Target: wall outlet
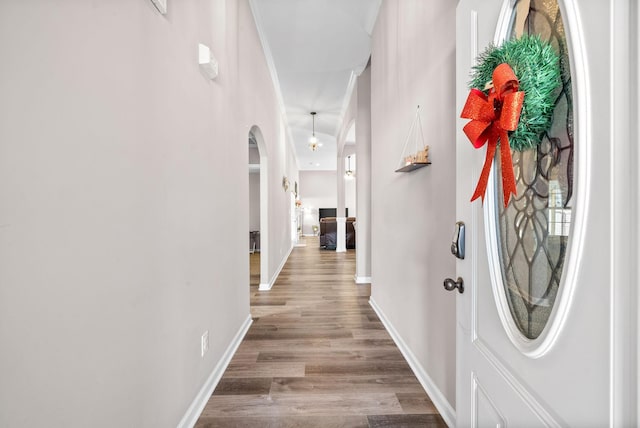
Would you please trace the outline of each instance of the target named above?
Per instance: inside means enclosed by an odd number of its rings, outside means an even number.
[[[209,347],[209,334],[208,330],[206,331],[205,331],[201,337],[201,357],[204,357],[205,353],[208,351]]]

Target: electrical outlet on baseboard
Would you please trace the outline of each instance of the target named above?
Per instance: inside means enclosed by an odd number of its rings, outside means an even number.
[[[207,330],[202,334],[201,339],[201,357],[204,357],[205,353],[208,351],[209,347],[209,331]]]

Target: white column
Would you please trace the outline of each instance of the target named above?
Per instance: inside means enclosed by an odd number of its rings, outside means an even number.
[[[336,219],[337,223],[336,238],[336,252],[346,252],[346,231],[345,202],[345,161],[343,157],[343,152],[341,149],[338,154],[336,171],[337,177],[337,208]]]
[[[355,283],[371,283],[371,277],[371,70],[369,65],[357,79],[357,103],[356,136],[356,209],[357,214],[356,223],[356,266]]]
[[[346,217],[337,217],[337,227],[336,248],[336,252],[346,252]]]

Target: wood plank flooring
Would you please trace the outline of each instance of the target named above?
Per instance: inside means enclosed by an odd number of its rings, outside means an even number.
[[[259,254],[251,254],[251,309],[254,322],[196,424],[198,428],[241,427],[447,427],[369,304],[370,286],[354,284],[355,250],[339,253],[318,249],[318,237],[306,238],[307,246],[294,249],[272,290],[264,292],[258,291],[259,275]]]
[[[249,253],[250,265],[250,285],[253,286],[258,287],[260,282],[260,252]],[[252,292],[254,291],[252,288]]]

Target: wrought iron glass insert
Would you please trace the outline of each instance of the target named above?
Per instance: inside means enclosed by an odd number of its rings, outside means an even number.
[[[501,267],[506,296],[515,323],[524,336],[533,340],[540,335],[548,321],[559,290],[570,230],[572,206],[574,154],[573,117],[570,68],[563,22],[557,0],[530,0],[529,14],[525,23],[525,33],[539,35],[545,40],[550,41],[560,56],[562,86],[557,91],[556,105],[552,127],[543,137],[541,144],[536,148],[521,152],[512,151],[512,156],[517,188],[517,194],[505,210],[501,197],[496,197],[496,206]],[[502,180],[496,180],[495,196],[502,195]],[[500,177],[502,172],[498,169],[495,176]]]

